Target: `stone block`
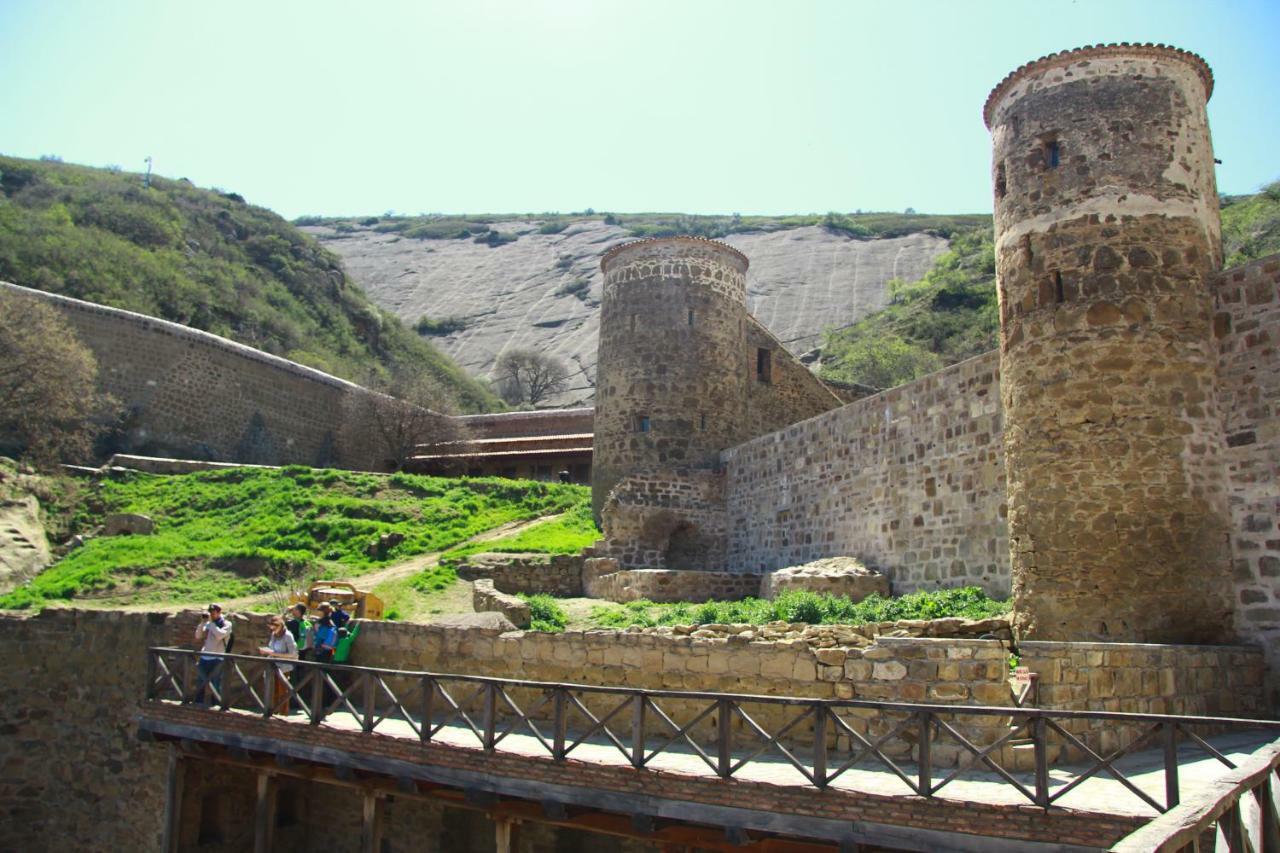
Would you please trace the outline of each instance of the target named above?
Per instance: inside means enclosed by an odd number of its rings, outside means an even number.
[[[907,673],[907,668],[903,663],[896,661],[887,661],[885,662],[878,662],[874,664],[872,676],[874,680],[900,680],[906,677]]]

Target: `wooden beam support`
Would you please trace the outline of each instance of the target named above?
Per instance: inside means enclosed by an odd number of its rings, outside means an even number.
[[[508,817],[496,815],[493,818],[495,830],[495,853],[512,853],[512,846],[515,822]]]
[[[363,794],[363,814],[361,834],[361,853],[380,853],[381,843],[384,799],[374,788],[365,788]]]
[[[185,764],[183,760],[183,751],[179,743],[170,743],[168,749],[166,788],[166,798],[162,845],[162,853],[178,853],[180,846],[180,835],[184,786]]]
[[[269,853],[273,848],[274,840],[273,836],[276,819],[276,782],[273,774],[264,770],[259,770],[256,781],[256,798],[254,828],[254,853]]]

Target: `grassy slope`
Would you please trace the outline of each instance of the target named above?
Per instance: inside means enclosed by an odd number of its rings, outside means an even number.
[[[136,475],[102,482],[82,504],[73,526],[82,532],[94,529],[108,512],[140,512],[157,521],[156,535],[93,538],[20,589],[0,599],[0,607],[28,607],[47,599],[136,592],[149,600],[184,601],[232,597],[271,590],[284,575],[352,576],[424,552],[446,549],[475,534],[511,521],[562,512],[587,502],[587,490],[581,486],[496,479],[445,479],[402,474],[389,476],[295,467],[274,470],[241,469],[185,475]],[[403,543],[374,558],[365,552],[370,543],[386,532],[403,534]],[[228,562],[248,558],[264,560],[268,569],[238,573],[228,568]]]
[[[1260,193],[1250,196],[1223,197],[1221,214],[1222,218],[1225,266],[1233,267],[1270,254],[1280,252],[1280,181],[1276,181],[1264,188]]]
[[[359,288],[348,282],[336,257],[271,211],[247,204],[236,194],[196,188],[186,181],[153,177],[147,190],[140,175],[50,162],[0,157],[0,279],[151,315],[203,329],[359,382],[400,369],[431,372],[456,396],[459,407],[467,412],[501,408],[494,396],[391,315],[375,307]]]

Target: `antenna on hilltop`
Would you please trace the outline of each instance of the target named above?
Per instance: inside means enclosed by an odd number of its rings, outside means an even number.
[[[153,159],[149,154],[145,159],[147,167],[144,177],[144,188],[150,188],[150,178]]]

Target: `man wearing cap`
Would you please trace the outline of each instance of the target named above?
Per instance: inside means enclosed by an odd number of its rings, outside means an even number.
[[[210,604],[196,627],[194,637],[202,652],[197,665],[198,670],[194,700],[198,703],[206,705],[211,704],[207,693],[221,694],[221,670],[223,659],[216,654],[225,653],[232,630],[231,622],[223,618],[221,605],[217,604]],[[212,684],[213,691],[206,689]]]

